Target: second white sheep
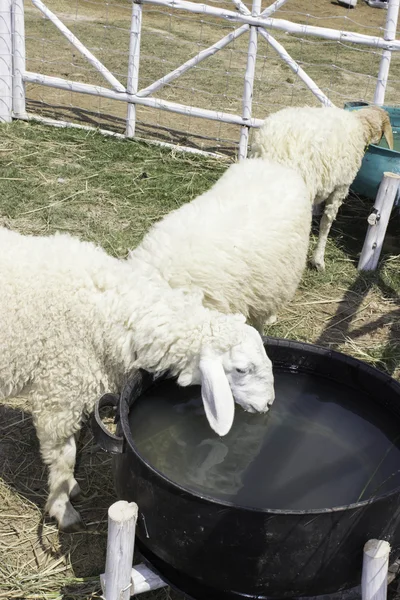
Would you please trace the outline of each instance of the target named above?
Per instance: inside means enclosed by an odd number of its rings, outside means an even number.
[[[278,310],[293,297],[305,267],[311,226],[311,202],[308,190],[300,174],[291,168],[285,167],[272,160],[252,159],[231,165],[210,190],[166,216],[153,226],[142,242],[130,255],[130,261],[138,259],[155,267],[163,278],[174,288],[200,289],[204,294],[203,304],[225,313],[242,313],[261,333],[266,321],[273,320]]]

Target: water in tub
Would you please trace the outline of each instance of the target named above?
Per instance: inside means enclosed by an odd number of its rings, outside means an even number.
[[[164,382],[149,392],[135,403],[130,415],[131,427],[136,446],[143,458],[172,481],[197,493],[246,507],[278,509],[315,509],[347,505],[400,486],[400,437],[398,422],[365,394],[326,379],[313,377],[306,373],[278,371],[275,375],[276,400],[268,414],[249,414],[236,404],[234,425],[227,436],[220,438],[210,429],[203,410],[199,387],[179,388],[171,381]]]

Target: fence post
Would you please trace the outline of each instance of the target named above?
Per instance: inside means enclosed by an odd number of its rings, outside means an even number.
[[[133,1],[130,37],[128,70],[127,87],[127,92],[130,94],[135,94],[138,90],[139,73],[140,53],[141,30],[142,20],[142,5]],[[126,131],[125,135],[129,138],[134,137],[135,133],[136,117],[136,104],[132,103],[128,103],[126,125]]]
[[[386,600],[387,596],[388,574],[388,570],[390,549],[390,545],[387,541],[372,539],[365,544],[363,552],[363,566],[362,571],[361,596],[362,600]]]
[[[131,579],[133,556],[134,552],[135,532],[138,513],[138,506],[134,503],[129,503],[125,501],[117,501],[108,509],[108,532],[106,562],[105,572],[100,578],[105,600],[129,600],[131,593]]]
[[[11,28],[11,0],[0,0],[0,122],[11,122],[12,118],[12,51]]]
[[[385,96],[389,73],[392,52],[389,50],[383,50],[379,70],[377,83],[374,95],[374,104],[383,105],[384,103]],[[390,41],[395,40],[398,19],[400,0],[389,0],[389,4],[388,8],[384,34],[384,39]]]
[[[367,219],[369,225],[360,257],[358,265],[358,270],[376,270],[383,245],[386,232],[392,209],[394,203],[398,193],[400,181],[400,175],[389,172],[384,172],[376,198],[373,210]]]
[[[258,38],[258,28],[251,25],[249,35],[248,55],[245,76],[243,99],[243,106],[242,117],[250,121],[252,114],[252,107],[254,84],[254,78],[257,54]],[[248,124],[241,127],[238,158],[241,160],[247,157],[249,130],[250,128]],[[259,16],[261,11],[261,0],[253,0],[252,9],[252,16]]]
[[[24,12],[24,0],[12,0],[12,53],[13,57],[12,84],[12,101],[13,117],[26,118],[25,84],[23,78],[26,69],[25,60],[25,35]]]

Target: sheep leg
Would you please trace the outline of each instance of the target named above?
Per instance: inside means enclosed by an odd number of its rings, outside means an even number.
[[[76,442],[73,434],[62,439],[49,438],[48,431],[42,431],[39,424],[37,428],[43,461],[49,466],[49,475],[48,479],[49,489],[49,495],[46,505],[46,509],[51,517],[55,518],[60,529],[69,532],[82,530],[84,527],[79,514],[72,506],[70,499],[71,494],[75,497],[80,491],[79,485],[74,478],[74,471],[76,455]]]
[[[323,215],[320,222],[318,242],[311,261],[314,266],[320,271],[325,271],[325,263],[324,259],[326,246],[329,233],[333,222],[342,203],[348,192],[348,187],[338,187],[328,198],[326,202]]]
[[[78,499],[81,495],[81,489],[78,483],[74,477],[72,477],[68,480],[68,484],[69,496],[72,500],[74,500]]]
[[[264,334],[264,328],[265,320],[264,318],[256,317],[249,315],[249,317],[247,321],[249,325],[250,325],[256,329],[260,334],[262,337]]]
[[[250,315],[248,319],[248,323],[257,330],[260,334],[262,336],[264,335],[264,331],[265,325],[269,325],[273,324],[277,321],[277,317],[274,313],[267,318],[263,317],[254,317]]]
[[[81,494],[81,489],[78,483],[73,475],[68,480],[69,495],[72,500],[77,499]],[[75,465],[76,453],[76,445],[79,439],[80,430],[79,432],[76,432],[72,439],[72,442],[75,448],[74,450],[75,452],[74,466]]]

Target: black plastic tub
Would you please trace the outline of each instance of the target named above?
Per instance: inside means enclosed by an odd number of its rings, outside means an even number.
[[[129,425],[129,413],[134,402],[153,385],[164,385],[145,372],[138,372],[126,386],[119,398],[111,395],[104,396],[96,407],[94,423],[95,438],[102,448],[114,453],[113,466],[116,492],[119,498],[138,503],[139,517],[136,531],[138,547],[144,557],[166,581],[196,600],[219,600],[281,598],[323,595],[354,587],[360,583],[363,546],[370,539],[385,539],[392,545],[391,562],[400,555],[400,487],[360,502],[338,507],[309,510],[279,510],[246,508],[193,492],[168,479],[144,460],[137,450]],[[333,381],[360,393],[376,404],[377,415],[386,410],[392,419],[400,423],[400,385],[388,376],[362,362],[339,353],[311,345],[283,340],[265,339],[265,347],[276,371],[291,368]],[[98,406],[117,405],[117,436],[111,436],[101,423]]]

